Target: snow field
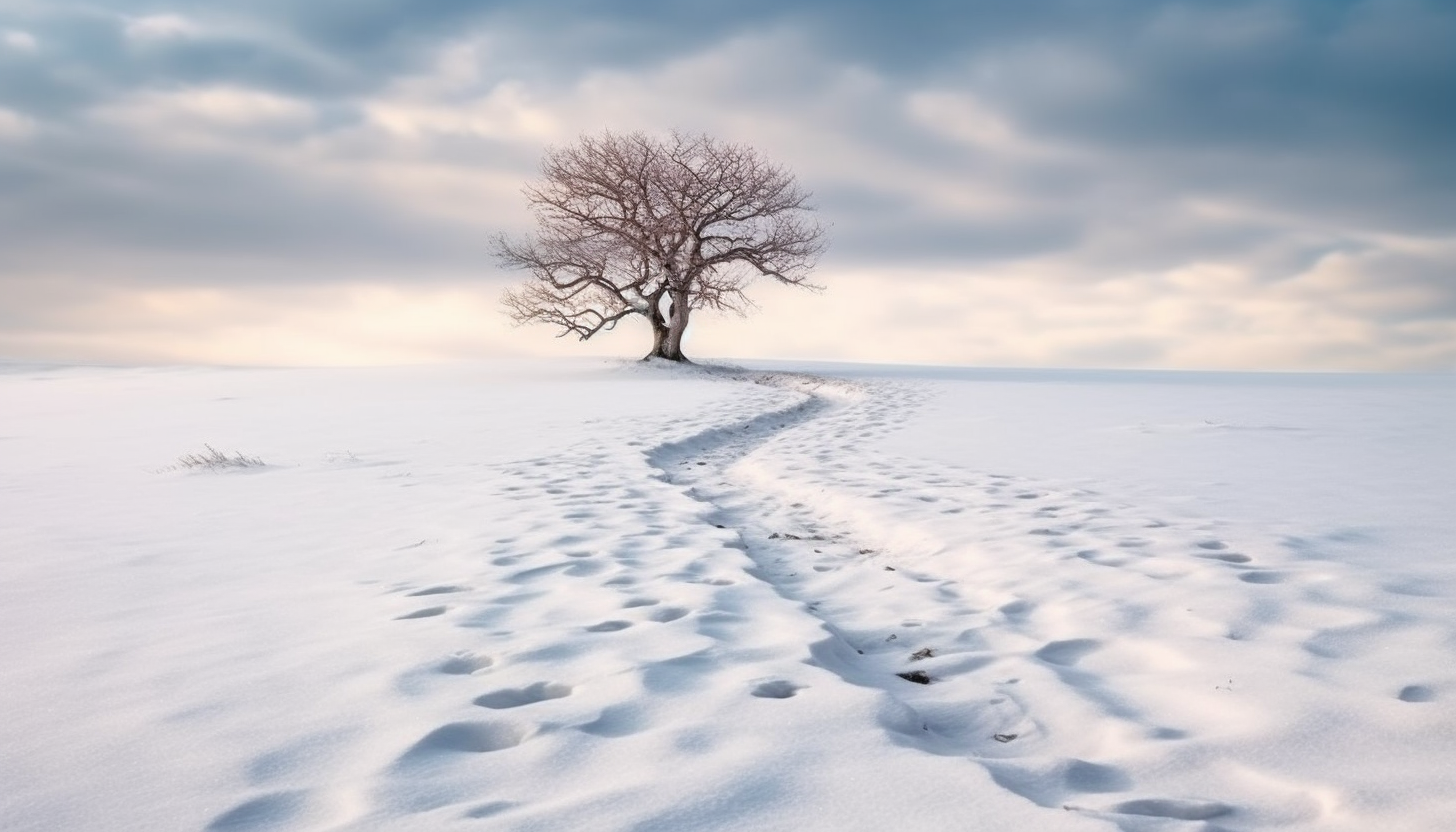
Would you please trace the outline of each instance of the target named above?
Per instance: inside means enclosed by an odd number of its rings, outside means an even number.
[[[1415,380],[1407,391],[1358,379],[1338,391],[1346,425],[1322,425],[1345,456],[1271,446],[1262,432],[1235,433],[1247,446],[1167,448],[1142,461],[1130,448],[1119,462],[1137,481],[1058,480],[959,467],[969,458],[1046,470],[1086,471],[1086,458],[1045,458],[1106,432],[1085,423],[1087,404],[1107,395],[1106,382],[1054,391],[900,379],[810,424],[778,434],[732,470],[762,500],[800,505],[798,522],[871,551],[816,563],[814,570],[854,573],[859,589],[806,586],[799,596],[875,599],[879,606],[829,610],[859,628],[849,639],[859,649],[905,656],[928,647],[935,655],[915,664],[937,683],[896,699],[907,704],[905,737],[929,750],[980,758],[1000,784],[1044,806],[1209,822],[1221,828],[1435,829],[1456,819],[1450,752],[1456,729],[1450,698],[1456,691],[1453,534],[1439,495],[1456,496],[1447,462],[1454,409],[1448,380]],[[1334,508],[1256,481],[1238,482],[1244,516],[1287,511],[1284,522],[1200,515],[1198,509],[1237,501],[1207,498],[1230,484],[1200,479],[1212,470],[1228,477],[1249,462],[1325,478],[1314,486],[1348,500],[1394,503],[1408,490],[1415,505],[1381,513]],[[1001,416],[1004,435],[1027,400],[1054,400],[1063,416],[999,449],[977,439],[975,422]],[[1215,390],[1244,408],[1301,416],[1288,391]],[[1117,395],[1145,417],[1170,393],[1166,382],[1138,390],[1123,381]],[[887,567],[923,585],[917,602],[901,587],[874,595],[871,577]],[[1169,475],[1160,464],[1200,471],[1197,477]],[[999,749],[987,740],[991,732],[1017,736]],[[1003,710],[999,728],[978,723]]]
[[[711,510],[653,470],[645,456],[655,442],[690,437],[798,403],[803,397],[777,388],[612,369],[570,372],[539,366],[528,376],[502,370],[265,371],[22,369],[1,376],[10,415],[3,442],[6,501],[0,647],[7,669],[0,705],[13,716],[0,731],[0,813],[6,829],[693,829],[842,827],[974,814],[1010,828],[1042,823],[1037,808],[995,787],[983,770],[962,764],[948,781],[941,761],[892,743],[877,724],[881,698],[808,663],[809,645],[827,638],[819,621],[746,572],[751,566],[736,532],[704,521]],[[268,468],[215,472],[164,469],[204,443],[262,458]],[[1059,817],[1043,828],[1076,827]]]
[[[0,827],[19,829],[877,829],[913,826],[1017,830],[1439,829],[1455,817],[1456,579],[1441,438],[1450,434],[1449,388],[1331,385],[1343,415],[1325,417],[1320,394],[1128,378],[1039,386],[968,374],[830,368],[816,374],[525,362],[464,367],[375,370],[121,370],[15,367],[1,373],[0,513],[0,656],[8,671],[0,685]],[[265,460],[261,470],[166,470],[205,443]],[[1206,393],[1239,412],[1212,423]],[[1288,493],[1296,477],[1319,480],[1318,495]]]

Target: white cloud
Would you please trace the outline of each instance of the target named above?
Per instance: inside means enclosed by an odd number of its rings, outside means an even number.
[[[201,31],[199,25],[184,17],[173,14],[157,14],[130,19],[123,25],[123,31],[129,39],[139,42],[153,42],[185,38],[197,35]]]
[[[34,134],[37,128],[35,122],[26,116],[0,106],[0,140],[16,140],[28,138]]]
[[[970,93],[922,91],[911,94],[907,101],[907,109],[912,118],[922,123],[933,131],[975,147],[998,152],[1015,152],[1023,139],[1003,115],[995,112]]]
[[[346,283],[330,286],[177,287],[155,286],[102,287],[51,275],[43,283],[47,296],[30,298],[38,312],[30,326],[0,329],[0,354],[15,358],[144,362],[270,365],[338,365],[415,363],[501,355],[608,355],[638,346],[617,341],[578,346],[548,337],[533,339],[513,329],[497,311],[495,294],[472,285],[393,286],[379,283]]]
[[[884,135],[903,127],[918,131],[931,121],[939,132],[964,140],[968,130],[992,157],[1013,161],[1053,155],[1068,156],[1070,152],[1034,141],[988,110],[975,111],[973,99],[929,91],[905,94],[865,67],[825,61],[801,35],[790,30],[774,30],[729,38],[704,50],[637,71],[592,69],[570,83],[555,85],[516,78],[486,80],[497,46],[484,38],[443,46],[427,72],[401,79],[361,104],[371,126],[392,141],[420,143],[463,137],[505,142],[535,157],[545,148],[603,128],[660,132],[670,128],[704,131],[725,139],[749,143],[792,168],[810,187],[831,185],[876,193],[950,216],[999,217],[1028,207],[1029,202],[987,178],[973,184],[927,160],[897,152]],[[903,122],[866,124],[864,114],[888,112]]]
[[[427,136],[464,136],[521,142],[550,140],[561,132],[556,114],[534,102],[523,84],[506,80],[484,94],[459,101],[423,101],[387,94],[364,105],[364,111],[371,122],[392,135],[408,138]]]
[[[160,143],[181,137],[176,131],[181,130],[190,133],[223,131],[254,127],[299,127],[307,125],[313,119],[314,107],[306,101],[273,93],[238,87],[216,86],[170,91],[143,91],[106,104],[93,111],[94,116],[104,122],[155,135]]]
[[[0,43],[7,49],[15,52],[26,53],[33,53],[37,51],[39,46],[37,39],[28,32],[17,30],[4,30],[0,35]]]
[[[1382,320],[1379,311],[1409,311],[1428,301],[1416,289],[1351,296],[1330,283],[1347,280],[1341,257],[1325,261],[1285,281],[1270,285],[1254,270],[1234,262],[1196,262],[1165,270],[1086,279],[1074,254],[979,269],[822,270],[818,278],[828,289],[820,295],[768,286],[756,289],[761,311],[750,318],[699,316],[689,339],[690,354],[994,366],[1119,367],[1136,368],[1376,370],[1456,368],[1456,320]],[[522,335],[527,339],[545,339],[542,332]]]

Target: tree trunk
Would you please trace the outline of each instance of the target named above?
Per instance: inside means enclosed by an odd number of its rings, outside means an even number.
[[[668,320],[668,338],[665,352],[667,357],[671,360],[683,362],[689,361],[682,351],[682,342],[688,325],[691,308],[690,300],[687,292],[674,295],[670,306]]]
[[[661,309],[661,294],[652,299],[651,312],[647,316],[652,329],[653,337],[652,348],[643,360],[649,360],[655,358],[674,361],[686,361],[681,352],[681,336],[673,337],[673,327],[676,321],[679,307],[686,309],[686,305],[670,302],[666,316]]]
[[[669,330],[667,325],[660,315],[648,316],[652,328],[653,340],[652,348],[643,360],[655,358],[667,358],[666,349],[669,339]]]
[[[682,352],[682,342],[688,323],[691,307],[687,293],[673,295],[666,317],[654,308],[655,314],[649,317],[653,330],[654,340],[653,349],[645,358],[659,358],[672,361],[691,363]]]

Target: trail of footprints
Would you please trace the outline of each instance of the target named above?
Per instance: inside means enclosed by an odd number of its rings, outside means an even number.
[[[914,500],[947,517],[972,513],[1003,527],[1007,553],[1022,552],[1029,536],[1058,562],[1073,560],[1094,568],[1128,570],[1152,581],[1178,580],[1201,567],[1224,569],[1251,588],[1300,579],[1287,571],[1265,568],[1221,539],[1154,520],[1128,521],[1129,508],[1103,505],[1089,491],[1059,493],[999,474],[949,476],[943,469],[862,459],[845,449],[887,430],[920,394],[914,387],[876,391],[783,373],[757,379],[771,388],[797,388],[810,394],[786,408],[782,396],[749,397],[737,428],[686,429],[680,441],[641,450],[665,480],[710,509],[706,541],[751,557],[748,573],[702,554],[705,532],[684,533],[681,518],[663,517],[658,496],[633,479],[650,474],[646,467],[603,478],[602,469],[622,463],[607,450],[583,453],[571,467],[558,459],[515,465],[498,472],[508,499],[550,502],[546,512],[591,534],[525,532],[493,539],[488,571],[477,582],[400,587],[389,595],[406,602],[391,617],[405,627],[445,621],[505,650],[464,649],[439,659],[426,673],[471,681],[465,700],[482,715],[443,723],[402,751],[388,769],[419,796],[418,812],[456,806],[463,818],[497,817],[517,807],[450,770],[541,738],[573,732],[609,741],[650,728],[651,716],[635,704],[631,688],[610,703],[565,707],[584,688],[612,686],[591,656],[644,625],[685,626],[700,640],[727,642],[755,626],[730,599],[730,593],[744,578],[761,580],[820,620],[829,636],[807,646],[812,662],[848,682],[885,691],[880,725],[903,743],[932,754],[968,758],[985,767],[998,784],[1046,807],[1083,811],[1137,830],[1137,820],[1204,821],[1235,815],[1240,807],[1194,798],[1100,797],[1136,792],[1131,776],[1116,764],[1055,755],[1074,731],[1078,714],[1038,714],[1031,688],[1055,684],[1074,691],[1097,713],[1113,715],[1160,741],[1184,738],[1180,728],[1155,725],[1083,665],[1107,645],[1097,638],[1052,638],[1034,586],[970,585],[897,562],[895,554],[864,544],[854,521],[735,477],[733,464],[774,442],[799,486],[819,480],[869,500]],[[618,666],[636,673],[643,691],[670,694],[693,687],[693,675],[723,671],[721,656],[679,643],[668,655],[624,658]],[[306,790],[257,795],[217,817],[209,829],[281,828],[312,809]],[[792,699],[806,687],[794,678],[764,678],[746,687],[744,695],[768,700]],[[513,681],[538,663],[578,670],[579,677],[479,685],[510,668]],[[1134,600],[1101,599],[1100,613],[1135,623],[1152,613]],[[1394,694],[1401,702],[1422,703],[1438,698],[1434,687],[1411,682]],[[1232,641],[1255,637],[1258,624],[1231,625],[1213,613]],[[550,589],[560,580],[589,581],[554,600]],[[1170,539],[1185,539],[1185,563],[1167,557]],[[1046,597],[1056,597],[1056,570],[1047,570]],[[1263,617],[1276,622],[1284,613],[1270,607]],[[421,790],[420,777],[437,785]]]
[[[914,406],[914,392],[887,390],[874,397],[842,387],[823,396],[845,406],[803,409],[794,430],[775,423],[749,425],[739,435],[662,449],[653,461],[717,510],[717,522],[743,531],[757,576],[820,618],[835,637],[810,647],[815,662],[855,684],[881,689],[890,697],[881,724],[908,744],[931,753],[974,758],[1003,786],[1047,807],[1082,811],[1135,827],[1139,818],[1200,822],[1237,814],[1240,807],[1195,797],[1099,797],[1136,791],[1132,778],[1116,764],[1045,755],[1082,749],[1097,755],[1097,744],[1068,741],[1078,733],[1078,714],[1038,713],[1036,688],[1057,687],[1086,702],[1089,721],[1120,720],[1155,742],[1183,740],[1189,732],[1158,720],[1119,692],[1107,670],[1087,668],[1091,658],[1112,647],[1108,667],[1181,663],[1155,642],[1133,645],[1115,634],[1171,625],[1233,642],[1257,637],[1262,627],[1303,627],[1309,636],[1299,647],[1315,658],[1342,657],[1319,647],[1323,639],[1341,644],[1351,627],[1367,624],[1368,612],[1360,603],[1346,605],[1320,590],[1320,569],[1269,568],[1196,526],[1138,517],[1132,507],[1111,505],[1091,491],[1039,488],[1006,474],[971,475],[897,460],[892,464],[864,458],[854,450],[891,424],[892,409]],[[948,517],[973,512],[992,533],[988,564],[999,555],[1012,564],[1000,574],[978,573],[974,585],[938,577],[933,560],[910,558],[916,569],[896,564],[895,556],[859,542],[873,537],[863,525],[873,512],[856,513],[839,498],[808,507],[801,500],[823,494],[926,504]],[[1072,596],[1058,578],[1068,558],[1094,567],[1127,570],[1131,580],[1219,582],[1212,570],[1224,570],[1223,603],[1186,611],[1188,621],[1168,619],[1167,604],[1131,601],[1118,593],[1082,599],[1091,582],[1079,581]],[[1065,608],[1081,604],[1091,616],[1112,621],[1114,638],[1062,637],[1069,628]],[[753,453],[757,464],[775,460],[779,492],[772,477],[735,475],[734,464]],[[1433,687],[1414,683],[1392,692],[1401,702],[1424,702],[1436,698]],[[1257,587],[1308,582],[1296,599],[1259,597]],[[1046,554],[1043,581],[1026,558],[1028,537]],[[1401,632],[1379,632],[1380,643],[1394,646]]]
[[[1044,805],[1072,809],[1067,800],[1081,795],[1130,790],[1129,777],[1115,767],[1078,760],[1063,761],[1064,772],[1054,777],[1000,760],[1033,753],[1048,744],[1048,732],[1023,703],[1018,675],[976,679],[972,674],[992,664],[1006,664],[1003,651],[987,643],[987,634],[1027,620],[1036,603],[1013,597],[987,609],[978,598],[966,598],[958,583],[894,566],[877,552],[854,543],[854,531],[800,504],[737,485],[727,476],[733,464],[781,431],[784,424],[768,419],[722,441],[670,447],[654,455],[655,464],[718,509],[720,524],[742,530],[756,565],[753,574],[821,619],[833,636],[810,646],[813,662],[852,683],[882,689],[890,696],[881,725],[908,744],[934,754],[971,757],[985,764],[999,784]],[[1106,813],[1173,819],[1208,819],[1228,814],[1233,808],[1216,802],[1181,799],[1139,799],[1102,807]],[[1055,673],[1076,673],[1076,664],[1101,646],[1095,639],[1048,641],[1031,652],[1032,658]],[[786,680],[760,685],[752,694],[767,697],[791,696],[798,688]],[[854,434],[861,439],[886,424],[885,414],[870,412]],[[1014,500],[1037,501],[1044,493],[1021,491]],[[943,499],[933,494],[913,497],[931,505]],[[820,458],[833,459],[843,451],[832,448]],[[1042,517],[1055,518],[1059,509],[1040,510]],[[1061,534],[1050,529],[1033,533],[1055,538]],[[800,422],[819,414],[806,407]],[[947,506],[945,514],[960,514],[961,506]],[[809,441],[823,443],[822,428]],[[998,477],[993,492],[1010,481]],[[932,611],[933,622],[920,617]],[[885,495],[903,490],[890,486]]]
[[[637,704],[643,692],[668,695],[692,690],[694,676],[727,671],[731,662],[713,656],[714,647],[755,626],[730,597],[744,580],[734,530],[696,527],[700,504],[680,496],[682,516],[664,516],[661,489],[640,450],[586,446],[569,459],[553,458],[500,466],[488,480],[506,500],[522,501],[525,516],[516,532],[478,542],[485,563],[465,581],[393,586],[385,591],[396,627],[450,627],[466,637],[466,647],[400,673],[397,688],[411,696],[448,697],[448,689],[461,688],[462,705],[477,714],[460,713],[425,733],[386,764],[372,796],[355,796],[347,815],[367,823],[373,811],[443,812],[442,818],[499,818],[523,804],[523,797],[491,792],[490,763],[529,743],[554,742],[552,753],[570,761],[572,736],[611,742],[653,729],[655,715]],[[255,795],[213,819],[211,830],[310,828],[320,816],[320,796],[305,788]],[[770,410],[778,420],[807,400],[767,388],[738,403],[744,422]],[[765,678],[744,686],[743,697],[770,700],[792,698],[802,687],[785,679]],[[711,429],[718,413],[676,427],[684,440]],[[681,628],[673,637],[633,636],[646,627]],[[429,555],[434,541],[408,546],[411,556]],[[722,551],[718,560],[701,556],[709,548]],[[545,664],[552,677],[530,677]]]

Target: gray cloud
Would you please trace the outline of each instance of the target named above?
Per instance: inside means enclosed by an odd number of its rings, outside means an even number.
[[[527,2],[328,0],[239,4],[184,0],[171,3],[14,3],[0,9],[0,55],[0,267],[10,283],[63,272],[111,291],[122,274],[148,273],[157,285],[261,284],[452,275],[500,283],[485,249],[489,233],[525,222],[517,190],[545,144],[600,127],[705,129],[754,144],[791,163],[813,190],[837,238],[825,270],[926,269],[944,283],[993,268],[1047,275],[1043,288],[1106,285],[1216,267],[1230,285],[1369,323],[1372,350],[1389,338],[1393,365],[1447,361],[1456,313],[1456,108],[1456,8],[1437,0],[1245,0],[1216,4],[1151,0],[918,3],[910,10],[877,1],[697,4],[653,0],[610,11],[590,0]],[[1104,347],[1081,347],[1088,361],[1171,362],[1188,351],[1111,328]],[[1233,301],[1215,292],[1199,306]]]
[[[120,136],[101,143],[68,134],[18,159],[0,159],[0,187],[5,193],[0,234],[0,266],[16,270],[72,261],[92,272],[135,258],[212,257],[222,261],[243,256],[312,266],[310,280],[329,280],[365,265],[376,271],[387,264],[408,281],[412,264],[429,263],[477,267],[488,259],[484,238],[459,224],[418,216],[382,200],[363,198],[346,183],[325,184],[282,174],[276,165],[219,151],[167,152]],[[198,272],[190,269],[176,274],[154,273],[159,279],[191,282],[217,280],[224,270]],[[246,279],[266,283],[275,273],[262,269]]]

